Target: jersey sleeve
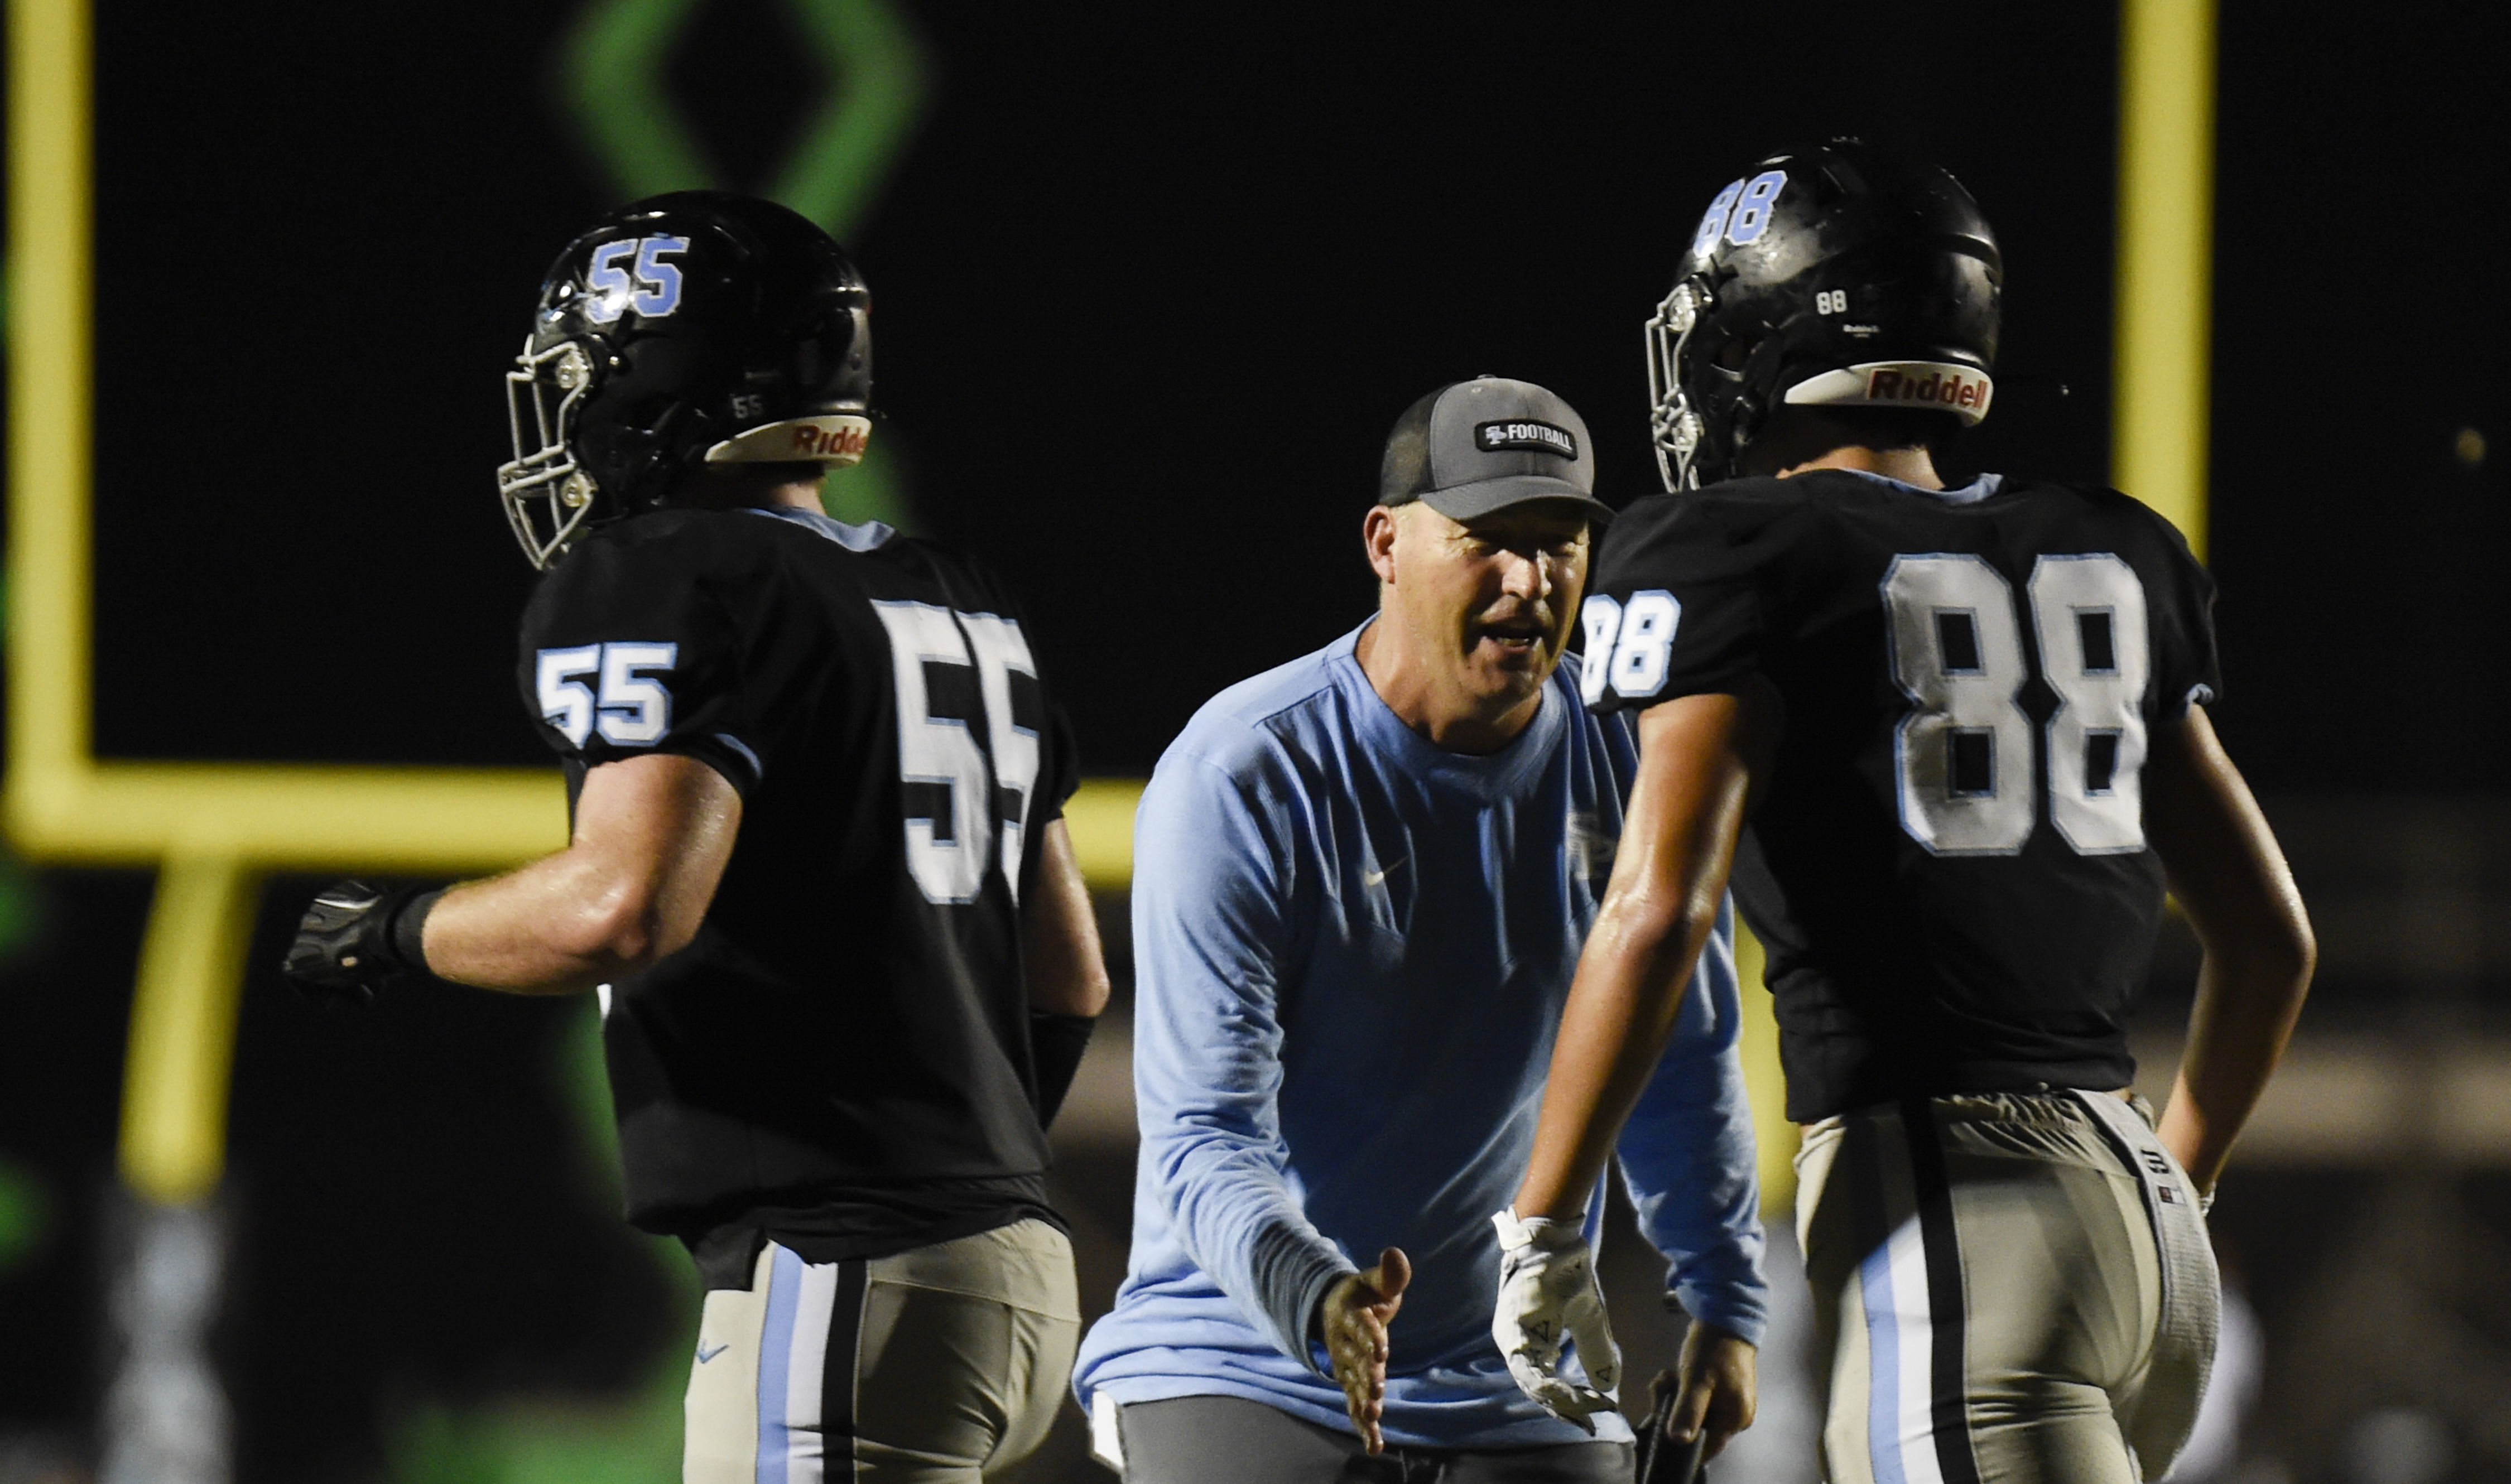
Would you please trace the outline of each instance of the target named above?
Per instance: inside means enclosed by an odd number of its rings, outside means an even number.
[[[762,767],[741,697],[742,650],[737,625],[705,574],[669,542],[593,542],[580,549],[546,579],[525,612],[517,678],[540,736],[564,760],[589,768],[652,751],[688,756],[709,764],[745,795],[757,780]]]
[[[1216,759],[1181,742],[1161,759],[1137,816],[1133,923],[1136,962],[1135,1081],[1141,1144],[1141,1199],[1158,1202],[1194,1263],[1285,1355],[1324,1374],[1307,1324],[1325,1291],[1357,1265],[1308,1219],[1289,1174],[1278,1098],[1283,1079],[1280,986],[1295,963],[1289,879],[1297,858],[1294,800],[1242,759]]]
[[[2151,638],[2154,661],[2154,716],[2159,720],[2176,721],[2184,717],[2190,705],[2210,704],[2220,694],[2221,682],[2213,611],[2216,590],[2211,577],[2198,562],[2182,533],[2160,515],[2146,509],[2167,574],[2164,599],[2154,614]]]
[[[1585,643],[1581,697],[1598,712],[1641,708],[1684,696],[1725,691],[1760,669],[1779,635],[1773,602],[1777,565],[1787,557],[1791,522],[1743,519],[1713,495],[1652,496],[1625,513],[1608,534],[1581,613]]]

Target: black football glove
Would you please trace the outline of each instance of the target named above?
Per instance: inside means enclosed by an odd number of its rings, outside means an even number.
[[[317,1003],[370,1005],[377,992],[416,982],[427,976],[423,961],[417,957],[415,929],[437,894],[413,887],[387,893],[351,878],[323,889],[306,909],[283,966],[283,973],[308,999]]]

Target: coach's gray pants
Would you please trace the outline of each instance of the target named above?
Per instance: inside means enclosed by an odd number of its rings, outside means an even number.
[[[1945,1097],[1870,1109],[1811,1125],[1799,1156],[1798,1230],[1815,1303],[1817,1344],[1829,1366],[1824,1456],[1829,1484],[2130,1484],[2162,1477],[2185,1441],[2211,1362],[2220,1289],[2193,1190],[2137,1112],[2113,1094],[2063,1092]]]
[[[825,1484],[854,1479],[888,1484],[976,1484],[1026,1457],[1044,1438],[1062,1400],[1081,1332],[1072,1259],[1065,1235],[1041,1220],[1030,1221],[877,1259],[816,1265],[772,1242],[760,1253],[751,1289],[708,1292],[686,1403],[686,1484]]]
[[[1625,1484],[1632,1478],[1634,1450],[1628,1443],[1591,1442],[1511,1449],[1466,1450],[1408,1448],[1390,1444],[1382,1455],[1368,1456],[1355,1433],[1320,1427],[1259,1402],[1230,1396],[1195,1396],[1120,1406],[1117,1413],[1126,1484]]]

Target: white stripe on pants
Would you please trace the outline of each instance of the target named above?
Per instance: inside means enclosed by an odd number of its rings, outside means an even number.
[[[770,1270],[755,1408],[759,1435],[754,1474],[755,1484],[823,1484],[822,1390],[833,1306],[841,1264],[808,1265],[788,1249],[770,1244],[761,1261]],[[859,1313],[847,1328],[859,1330]]]

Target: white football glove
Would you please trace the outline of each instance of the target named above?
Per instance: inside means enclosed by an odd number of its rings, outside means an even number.
[[[1593,1434],[1592,1413],[1614,1409],[1621,1361],[1595,1275],[1592,1254],[1579,1226],[1543,1218],[1520,1219],[1512,1208],[1493,1215],[1504,1254],[1492,1329],[1493,1338],[1521,1390],[1552,1413]],[[1574,1344],[1589,1384],[1581,1384],[1563,1373],[1564,1340]]]

